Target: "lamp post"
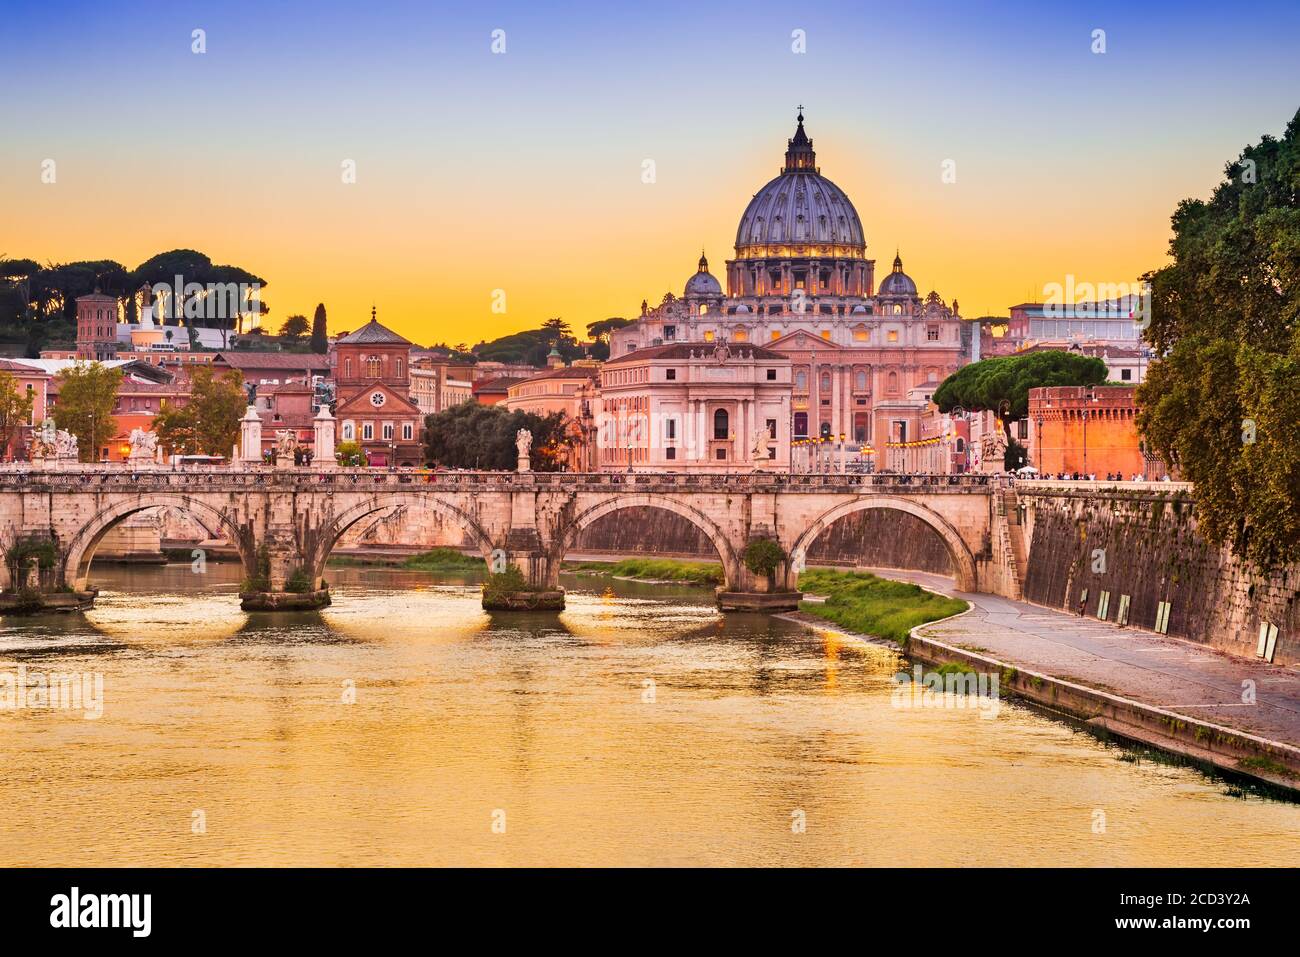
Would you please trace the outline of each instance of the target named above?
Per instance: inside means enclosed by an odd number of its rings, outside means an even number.
[[[1045,461],[1045,454],[1042,443],[1043,441],[1042,435],[1043,417],[1041,413],[1037,416],[1038,436],[1036,446],[1036,456],[1037,460],[1036,464],[1040,471],[1043,469]]]
[[[840,474],[846,474],[846,460],[845,456],[846,450],[846,433],[839,433],[839,440],[840,446],[839,450],[840,454],[839,456]]]

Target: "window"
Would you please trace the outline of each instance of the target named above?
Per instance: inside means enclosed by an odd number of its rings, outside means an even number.
[[[855,341],[864,342],[869,340],[869,333],[867,329],[860,327],[853,330],[853,337]]]
[[[769,438],[773,439],[777,439],[777,420],[773,419],[766,419],[766,426]]]
[[[807,392],[807,373],[801,369],[795,375],[795,391],[803,392]]]
[[[796,438],[806,438],[808,434],[808,414],[805,412],[796,412],[794,416],[794,432]]]
[[[366,357],[366,373],[368,377],[375,378],[380,377],[380,371],[381,367],[379,358],[375,356]]]
[[[411,441],[413,438],[413,425],[410,423],[404,423],[402,429],[402,438],[406,441]]]
[[[676,448],[671,446],[666,448],[665,453],[665,458],[668,460],[675,460],[676,456]]]
[[[351,357],[346,357],[344,363],[345,377],[351,377],[352,373],[352,362]]]
[[[368,422],[363,424],[362,429],[362,436],[363,440],[372,440],[374,435],[373,430],[373,424]]]
[[[663,336],[666,341],[670,341],[675,340],[676,329],[675,325],[665,325],[663,331]]]
[[[889,343],[894,343],[898,342],[898,330],[890,330],[887,335],[887,339]]]
[[[927,329],[927,341],[939,341],[940,335],[940,331],[938,326],[929,326]]]
[[[778,340],[781,336],[780,330],[772,329],[770,335],[771,340]]]
[[[676,437],[676,420],[671,418],[665,420],[664,425],[665,429],[664,434],[665,439],[670,440],[674,440]]]
[[[666,369],[665,372],[665,377],[667,381],[672,381],[676,380],[676,369]]]
[[[865,392],[867,388],[867,373],[863,370],[858,370],[855,375],[855,389],[861,392]]]
[[[1131,376],[1132,370],[1127,368],[1121,370],[1121,381],[1131,381]]]
[[[748,341],[748,331],[742,328],[738,328],[734,330],[733,336],[735,341],[740,342]]]
[[[714,342],[714,331],[705,331],[703,337],[705,342]]]
[[[394,427],[392,422],[384,422],[382,425],[382,440],[391,440],[394,435]]]
[[[713,419],[713,424],[714,439],[726,440],[729,436],[729,416],[726,410],[720,408],[715,411]]]
[[[888,376],[888,392],[892,394],[896,394],[898,390],[898,373],[891,371]]]
[[[395,375],[400,378],[403,374],[403,361],[400,357],[395,360],[396,363],[395,368]]]
[[[821,392],[829,392],[831,389],[831,376],[829,372],[824,372],[821,374],[820,385]]]
[[[822,329],[820,335],[823,340],[830,341],[831,337],[831,330],[827,329]]]
[[[777,378],[777,369],[766,369],[766,377],[767,381],[775,381]]]
[[[715,456],[717,460],[727,460],[727,449],[721,447],[716,450]]]

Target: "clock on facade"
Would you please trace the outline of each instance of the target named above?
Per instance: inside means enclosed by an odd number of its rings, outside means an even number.
[[[374,391],[370,397],[370,403],[377,408],[382,407],[386,401],[386,397],[384,393],[379,391]]]

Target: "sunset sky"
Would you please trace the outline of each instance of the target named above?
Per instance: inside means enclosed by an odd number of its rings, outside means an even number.
[[[1170,213],[1182,197],[1206,196],[1244,145],[1283,128],[1300,104],[1300,5],[1085,3],[1071,13],[1064,4],[651,4],[627,11],[606,3],[437,5],[425,2],[356,4],[18,2],[9,0],[0,29],[0,255],[58,261],[111,258],[131,268],[157,252],[185,246],[266,277],[271,327],[324,301],[333,331],[357,327],[375,304],[381,321],[418,342],[473,343],[561,316],[576,328],[680,291],[703,247],[721,278],[745,203],[778,169],[800,103],[823,171],[855,201],[880,276],[898,248],[918,287],[960,300],[964,315],[999,314],[1053,282],[1124,282],[1165,261]],[[206,53],[191,52],[194,29],[206,30]],[[56,183],[41,183],[45,159],[56,160]],[[806,54],[791,52],[794,30],[806,31]],[[343,161],[356,161],[356,184],[342,183]],[[506,291],[506,313],[490,311],[495,289]],[[1106,53],[1091,53],[1095,29],[1105,30]],[[955,160],[956,183],[941,182],[942,163]],[[495,29],[505,30],[506,53],[490,50]],[[655,162],[656,182],[641,181],[646,159]]]

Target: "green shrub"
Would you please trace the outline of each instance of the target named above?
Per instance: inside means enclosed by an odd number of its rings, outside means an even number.
[[[426,570],[482,569],[486,566],[481,557],[467,555],[454,548],[438,547],[407,558],[403,563],[404,567]]]
[[[819,569],[803,572],[799,581],[800,590],[826,596],[825,603],[801,602],[801,610],[836,623],[850,630],[905,644],[911,629],[921,624],[954,615],[968,608],[965,601],[936,594],[909,583],[882,579],[870,574]]]
[[[540,590],[529,584],[521,569],[515,565],[508,565],[501,573],[489,573],[483,582],[483,598],[485,603],[492,604],[503,602],[512,593]]]
[[[306,569],[300,566],[294,569],[286,581],[285,586],[285,592],[302,594],[312,591],[312,578]]]
[[[769,539],[756,539],[747,545],[742,554],[742,561],[749,570],[755,574],[767,577],[771,577],[786,559],[786,554],[780,545],[776,541]]]
[[[241,584],[241,591],[246,593],[251,592],[269,592],[271,588],[270,583],[270,561],[269,550],[266,545],[261,545],[258,550],[256,556],[256,571],[254,575],[244,578]]]

